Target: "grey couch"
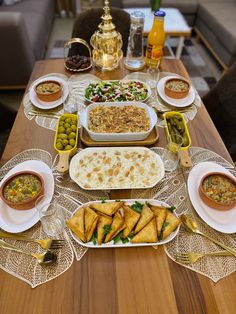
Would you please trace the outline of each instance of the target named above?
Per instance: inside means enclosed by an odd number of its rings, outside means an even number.
[[[162,7],[177,7],[182,13],[190,26],[193,26],[199,36],[222,66],[226,70],[236,59],[236,0],[162,0]],[[120,0],[121,7],[126,8],[131,8],[146,7],[150,6],[150,0]]]
[[[11,6],[0,5],[0,43],[1,47],[0,52],[0,66],[1,70],[0,81],[0,89],[13,88],[17,88],[24,87],[27,83],[34,65],[36,61],[43,58],[45,53],[47,43],[52,26],[54,14],[54,0],[23,0]]]

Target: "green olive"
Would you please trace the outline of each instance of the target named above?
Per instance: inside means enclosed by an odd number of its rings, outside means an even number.
[[[67,139],[68,138],[67,134],[63,133],[61,133],[61,135],[60,133],[58,137],[62,139]]]
[[[68,136],[69,139],[75,139],[76,137],[76,136],[75,132],[70,132],[70,134]]]
[[[74,139],[69,139],[69,143],[73,148],[75,146],[75,142],[76,143]]]
[[[77,120],[75,119],[71,121],[71,125],[77,125]]]
[[[69,142],[67,139],[64,139],[62,142],[63,146],[67,146]]]
[[[60,118],[60,121],[64,121],[66,118],[66,117],[62,115]]]
[[[65,132],[65,128],[63,126],[59,126],[58,131],[58,133],[64,133]]]
[[[64,125],[65,129],[66,129],[72,126],[70,124],[66,122]]]
[[[72,131],[72,129],[70,127],[66,129],[66,134],[69,135]]]
[[[66,117],[65,122],[70,124],[71,122],[71,118],[67,118]]]
[[[67,145],[65,148],[65,150],[71,150],[73,147],[71,145]]]
[[[56,144],[56,148],[59,150],[63,150],[64,148],[61,142],[59,142]]]
[[[64,121],[60,121],[59,124],[59,126],[64,126]]]
[[[74,133],[77,129],[76,125],[71,125],[71,128]]]

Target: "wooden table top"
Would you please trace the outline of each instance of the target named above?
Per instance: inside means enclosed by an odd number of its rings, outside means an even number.
[[[155,250],[151,247],[139,247],[135,248],[107,249],[90,249],[79,262],[74,261],[73,265],[63,274],[51,281],[32,290],[29,285],[0,269],[0,281],[1,285],[0,298],[0,313],[8,314],[17,313],[23,314],[46,313],[82,313],[101,314],[166,313],[234,313],[236,306],[235,290],[236,272],[216,284],[206,277],[189,270],[175,263],[167,257],[162,246]],[[55,154],[53,147],[54,132],[37,125],[34,120],[30,121],[24,116],[23,109],[21,105],[4,153],[2,157],[2,163],[18,153],[28,148],[39,148],[47,150],[51,153]],[[230,157],[203,105],[199,110],[194,120],[188,123],[193,146],[204,147],[216,152],[231,162]],[[65,73],[62,60],[46,60],[37,62],[31,77],[30,82],[45,74],[54,72]],[[176,73],[188,77],[186,70],[180,60],[163,59],[162,70]],[[90,71],[103,79],[120,79],[129,72],[122,67],[112,72],[98,73],[94,69]],[[163,129],[159,129],[160,133],[160,139],[157,145],[162,146],[166,143]],[[121,198],[130,196],[128,192],[115,192],[113,198]]]

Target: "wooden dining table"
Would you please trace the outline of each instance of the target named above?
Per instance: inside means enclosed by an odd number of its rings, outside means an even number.
[[[66,314],[78,313],[85,314],[113,314],[178,313],[182,314],[203,313],[234,313],[236,308],[235,288],[236,284],[236,272],[215,283],[208,278],[179,265],[168,258],[162,246],[156,250],[151,247],[144,247],[107,249],[90,249],[80,261],[74,261],[73,265],[64,273],[58,277],[33,289],[26,283],[0,269],[0,313],[5,314],[61,313]],[[53,147],[54,132],[50,130],[39,126],[33,121],[26,118],[21,104],[1,160],[2,164],[20,152],[32,148],[39,148],[47,151],[54,155],[56,154]],[[231,158],[206,110],[203,104],[198,110],[196,117],[188,123],[189,130],[192,141],[192,145],[210,149],[231,162]],[[35,65],[28,86],[36,79],[43,75],[50,73],[60,73],[68,75],[73,75],[64,69],[64,61],[60,59],[38,61]],[[163,59],[161,66],[162,71],[173,72],[188,78],[188,74],[181,61],[174,59]],[[94,68],[89,71],[102,79],[120,79],[130,72],[124,68],[122,61],[119,69],[109,72],[99,72]],[[130,198],[130,190],[119,190],[110,194],[113,199]],[[159,141],[154,145],[163,146],[167,143],[163,128],[159,128]]]

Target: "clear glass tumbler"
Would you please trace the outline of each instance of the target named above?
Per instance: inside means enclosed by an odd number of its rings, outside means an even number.
[[[54,237],[56,237],[62,233],[65,227],[65,215],[64,210],[58,203],[56,199],[50,200],[50,198],[46,195],[42,195],[41,197],[36,200],[35,206],[39,213],[40,220],[42,224],[43,231],[48,235]]]
[[[183,143],[183,137],[177,134],[174,134],[174,137],[176,142],[171,141],[171,137],[168,138],[168,143],[166,146],[162,155],[162,159],[164,164],[164,167],[166,171],[172,171],[176,170],[177,167],[179,162],[179,151]]]

